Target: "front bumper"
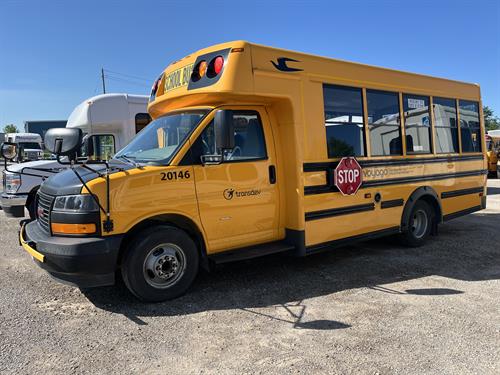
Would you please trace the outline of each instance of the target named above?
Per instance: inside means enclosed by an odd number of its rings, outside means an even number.
[[[51,236],[41,229],[35,220],[21,228],[19,237],[21,245],[35,260],[36,264],[45,270],[58,281],[83,288],[110,285],[114,285],[119,250],[123,236],[121,235],[105,237],[65,237]]]
[[[25,205],[29,194],[12,194],[2,193],[0,197],[0,203],[3,210],[8,217],[25,217]]]

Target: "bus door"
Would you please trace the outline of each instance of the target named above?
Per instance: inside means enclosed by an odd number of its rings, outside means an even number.
[[[273,137],[270,125],[265,109],[258,107],[229,107],[233,112],[233,122],[235,129],[235,148],[225,153],[222,163],[217,165],[201,165],[200,156],[221,154],[215,147],[214,124],[213,119],[193,144],[192,153],[199,211],[203,227],[207,236],[209,251],[215,252],[221,249],[234,248],[276,240],[278,235],[279,211],[279,191],[276,176],[276,158]]]

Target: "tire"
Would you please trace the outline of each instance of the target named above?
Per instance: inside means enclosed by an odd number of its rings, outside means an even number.
[[[31,199],[31,201],[30,202],[26,204],[26,209],[28,210],[29,216],[31,220],[35,220],[36,218],[36,199]]]
[[[199,267],[199,252],[195,243],[185,232],[177,228],[165,225],[159,225],[144,230],[136,234],[125,251],[122,263],[122,276],[125,284],[132,294],[144,302],[159,302],[176,298],[185,293],[196,277]]]
[[[434,214],[432,209],[428,203],[422,200],[418,200],[415,204],[411,211],[409,218],[408,227],[400,236],[401,242],[405,245],[411,247],[417,247],[421,246],[425,243],[431,232],[434,218]]]

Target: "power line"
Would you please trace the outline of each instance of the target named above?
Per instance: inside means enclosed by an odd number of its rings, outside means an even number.
[[[120,76],[126,77],[130,78],[147,82],[152,82],[152,79],[150,79],[133,75],[121,73],[113,71],[106,69],[104,69],[105,72]]]

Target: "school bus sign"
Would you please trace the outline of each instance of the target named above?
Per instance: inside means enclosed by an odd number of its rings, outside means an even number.
[[[344,195],[351,195],[355,194],[358,190],[362,183],[362,168],[354,157],[343,157],[340,161],[338,165],[334,171],[334,182],[336,186],[340,191]]]

